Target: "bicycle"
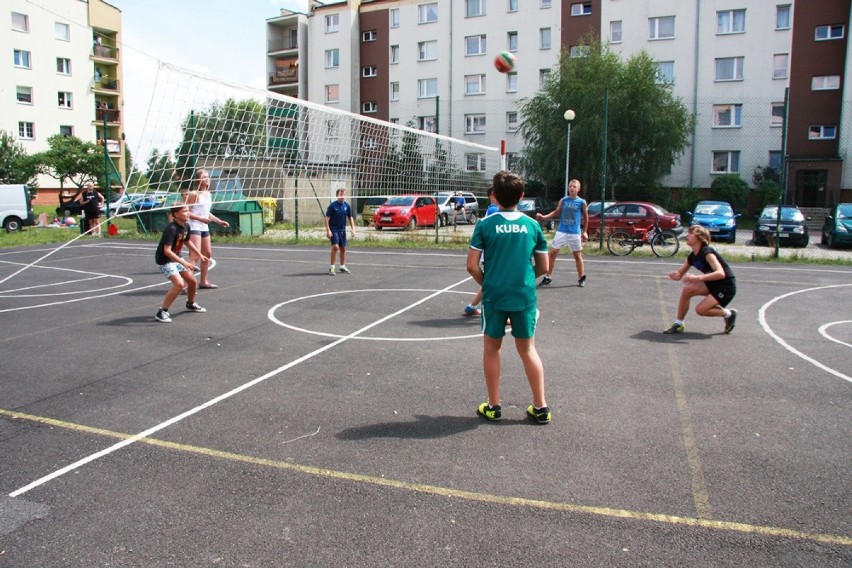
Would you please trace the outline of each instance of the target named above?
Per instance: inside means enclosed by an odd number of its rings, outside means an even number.
[[[657,216],[652,227],[644,231],[635,229],[630,232],[623,230],[616,230],[607,237],[607,247],[610,253],[617,256],[627,256],[636,248],[649,243],[653,252],[657,257],[671,257],[679,251],[679,239],[673,232],[662,230]]]

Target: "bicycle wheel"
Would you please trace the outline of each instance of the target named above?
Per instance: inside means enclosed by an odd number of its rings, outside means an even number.
[[[654,254],[658,257],[670,257],[676,254],[679,249],[679,240],[675,234],[668,232],[661,232],[654,236],[651,242],[651,247]]]
[[[636,246],[636,243],[632,235],[624,231],[615,231],[608,236],[607,241],[607,247],[611,254],[618,256],[625,256],[630,254]]]

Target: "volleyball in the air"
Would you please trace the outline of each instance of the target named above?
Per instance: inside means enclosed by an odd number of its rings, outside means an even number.
[[[516,62],[515,55],[507,51],[503,51],[498,54],[494,61],[495,68],[501,73],[507,73],[514,69]]]

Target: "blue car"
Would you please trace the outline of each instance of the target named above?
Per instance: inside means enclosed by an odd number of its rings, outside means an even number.
[[[830,214],[826,216],[822,231],[822,244],[830,248],[845,246],[852,246],[852,203],[841,203],[835,205]]]
[[[720,242],[735,243],[736,239],[737,224],[736,220],[741,214],[735,214],[729,203],[720,201],[700,201],[695,207],[694,211],[689,215],[691,225],[700,225],[708,229],[711,234],[712,240],[716,242]]]

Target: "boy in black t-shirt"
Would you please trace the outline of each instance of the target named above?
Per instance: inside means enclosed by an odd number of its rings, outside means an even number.
[[[187,298],[186,307],[188,311],[203,313],[207,310],[194,302],[197,289],[197,282],[193,274],[195,264],[182,258],[180,254],[184,244],[204,262],[208,260],[189,239],[189,230],[187,223],[189,212],[188,207],[184,205],[177,205],[170,210],[173,220],[165,228],[155,254],[155,259],[162,273],[172,282],[172,286],[166,294],[155,318],[158,322],[167,323],[172,321],[168,310],[170,306],[180,293],[183,287],[187,286]]]
[[[696,307],[696,314],[708,317],[723,317],[725,322],[724,333],[729,334],[734,328],[737,314],[737,310],[725,308],[736,295],[736,282],[732,270],[719,253],[709,246],[711,240],[709,231],[701,226],[694,225],[687,229],[686,243],[693,250],[679,269],[669,273],[668,278],[675,281],[683,281],[684,285],[679,300],[676,321],[667,329],[663,331],[664,335],[684,332],[684,321],[692,296],[705,296]],[[703,273],[699,275],[685,275],[691,265]]]

